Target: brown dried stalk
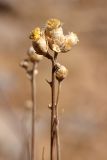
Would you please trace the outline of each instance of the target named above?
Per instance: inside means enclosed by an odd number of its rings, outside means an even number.
[[[35,149],[36,151],[35,147],[36,149],[35,140],[35,123],[36,109],[36,77],[37,67],[37,63],[35,63],[37,62],[33,63],[32,75],[31,80],[31,92],[32,106],[32,115],[31,128],[32,126],[31,131],[31,160],[34,160],[35,158]]]
[[[51,92],[52,96],[51,94],[52,98],[51,101],[52,99],[51,113],[51,139],[50,154],[50,160],[54,160],[54,154],[55,150],[54,152],[55,148],[55,73],[54,69],[55,63],[54,59],[52,59],[52,80],[51,84],[52,82],[51,87]]]
[[[60,86],[61,82],[59,80],[58,82],[58,88],[57,93],[56,106],[56,119],[57,123],[56,128],[56,141],[57,155],[57,160],[60,160],[60,143],[59,130],[59,119],[58,106],[59,98],[60,92],[60,88],[61,84]]]
[[[51,87],[52,99],[51,114],[51,139],[50,154],[50,160],[54,160],[55,158],[55,157],[58,159],[56,160],[60,160],[60,149],[59,134],[59,125],[58,120],[59,122],[58,118],[59,120],[58,115],[58,103],[59,97],[60,85],[60,81],[58,87],[57,99],[55,101],[55,62],[57,58],[57,55],[59,54],[55,53],[54,56],[55,57],[51,60],[52,62],[52,76]],[[55,155],[56,152],[56,156]]]

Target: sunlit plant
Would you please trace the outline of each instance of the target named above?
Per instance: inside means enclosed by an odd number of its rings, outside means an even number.
[[[34,144],[34,126],[35,98],[35,80],[34,76],[36,68],[36,66],[40,60],[44,57],[45,57],[51,61],[51,79],[49,82],[47,79],[47,82],[51,88],[51,103],[49,104],[49,108],[51,112],[50,129],[51,130],[50,135],[50,160],[59,160],[61,159],[60,152],[60,146],[59,127],[59,122],[58,105],[60,90],[61,82],[66,78],[68,73],[68,69],[57,61],[58,55],[62,53],[62,55],[71,50],[73,46],[75,46],[78,42],[79,41],[77,36],[75,33],[71,32],[69,34],[65,35],[62,28],[63,24],[59,19],[49,19],[43,28],[37,27],[32,30],[29,36],[32,42],[32,46],[29,51],[28,54],[28,59],[23,61],[22,66],[26,69],[28,76],[29,74],[31,78],[32,94],[32,100],[33,104],[32,111],[32,129],[31,156],[31,160],[34,160],[34,149],[35,151]],[[30,61],[33,65],[32,69],[33,70],[29,71],[28,66],[28,62]],[[58,85],[56,85],[56,82],[58,82]]]

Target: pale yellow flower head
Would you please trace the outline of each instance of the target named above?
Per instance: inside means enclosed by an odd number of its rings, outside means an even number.
[[[29,37],[31,39],[35,41],[38,41],[40,39],[41,35],[41,31],[39,27],[38,27],[33,30],[32,31]]]
[[[50,30],[52,30],[58,28],[62,25],[61,21],[58,19],[56,19],[52,18],[54,19],[49,19],[46,24],[46,27]]]

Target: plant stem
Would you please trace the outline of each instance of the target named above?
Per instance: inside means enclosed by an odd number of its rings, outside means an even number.
[[[34,63],[33,64],[32,76],[31,81],[31,91],[32,105],[32,114],[31,129],[31,160],[34,160],[35,158],[35,121],[36,107],[36,76],[35,72],[37,67],[37,63],[36,62]]]
[[[57,93],[56,106],[56,119],[57,123],[56,128],[56,142],[57,156],[57,160],[60,160],[60,145],[59,132],[59,120],[58,107],[59,98],[60,90],[60,81],[58,81],[58,88]]]
[[[60,148],[59,135],[59,131],[58,116],[58,106],[57,108],[58,104],[59,97],[60,85],[60,81],[58,85],[58,90],[56,102],[55,101],[55,63],[57,59],[58,53],[55,52],[54,55],[55,56],[51,59],[52,63],[52,78],[51,85],[52,99],[51,114],[51,139],[50,154],[50,160],[54,160],[54,158],[55,156],[57,160],[60,160]],[[55,154],[56,152],[56,156]]]
[[[52,95],[52,100],[51,115],[51,139],[50,154],[50,160],[54,160],[55,145],[55,134],[54,130],[55,126],[55,73],[54,68],[55,62],[53,58],[52,60],[52,82],[51,87],[52,93],[51,97]]]

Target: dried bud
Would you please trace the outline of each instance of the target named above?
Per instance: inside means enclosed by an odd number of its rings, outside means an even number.
[[[65,66],[61,65],[58,63],[56,63],[55,68],[56,77],[58,81],[61,81],[67,77],[68,71]]]
[[[27,70],[29,65],[29,63],[28,59],[24,59],[26,60],[23,60],[20,64],[21,67]]]
[[[43,56],[42,55],[38,55],[32,46],[28,49],[28,52],[27,53],[31,62],[38,62],[42,60],[43,58]]]
[[[63,31],[62,27],[58,27],[60,28],[55,29],[50,32],[52,38],[61,39],[59,38],[63,36]]]
[[[46,56],[46,55],[48,51],[48,47],[47,40],[46,40],[44,32],[39,29],[41,28],[35,28],[31,33],[29,37],[31,40],[32,38],[32,44],[34,48],[34,50],[35,50],[37,54]]]

